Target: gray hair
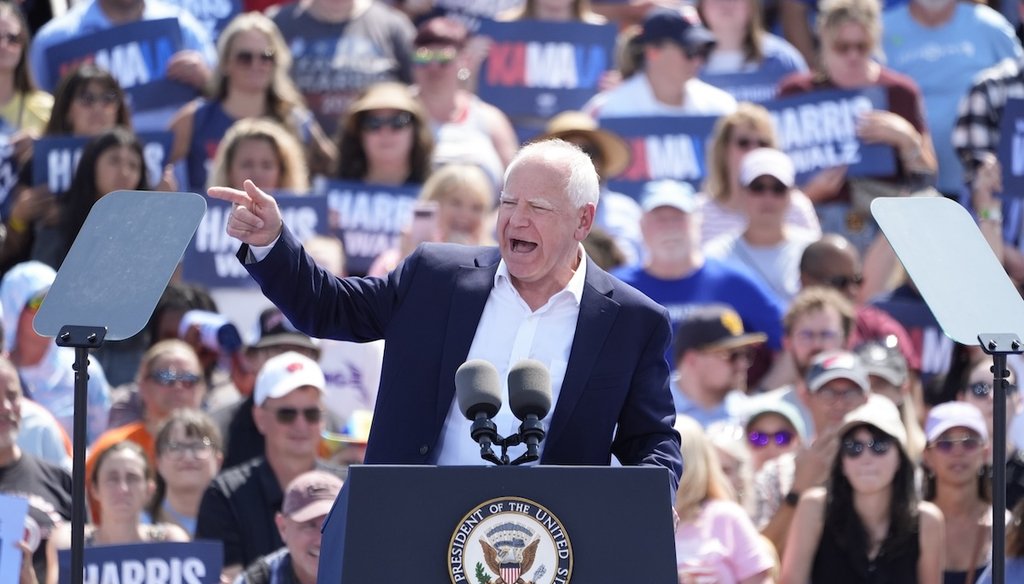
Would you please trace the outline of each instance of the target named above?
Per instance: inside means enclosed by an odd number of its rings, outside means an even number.
[[[588,203],[598,204],[600,190],[599,177],[591,158],[576,145],[560,139],[551,139],[529,143],[521,148],[506,168],[504,179],[506,184],[514,168],[523,160],[536,159],[559,164],[569,170],[569,177],[565,186],[567,195],[576,209],[581,208]]]

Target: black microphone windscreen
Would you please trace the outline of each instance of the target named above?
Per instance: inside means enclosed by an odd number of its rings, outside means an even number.
[[[474,359],[466,362],[457,369],[455,377],[456,394],[461,412],[470,420],[475,420],[476,414],[480,412],[485,412],[488,418],[493,418],[501,408],[502,402],[500,381],[496,368],[489,362],[479,359]]]
[[[551,384],[549,371],[545,365],[539,361],[531,359],[525,359],[518,362],[509,370],[508,377],[509,404],[515,416],[521,420],[525,420],[526,416],[531,414],[536,415],[538,419],[543,419],[549,412],[551,405]]]

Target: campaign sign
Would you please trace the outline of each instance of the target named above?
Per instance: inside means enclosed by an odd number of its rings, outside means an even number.
[[[747,73],[722,73],[718,74],[702,72],[699,76],[701,80],[727,92],[737,100],[755,103],[763,103],[776,98],[778,83],[782,76],[789,72],[779,69],[773,70],[767,70],[763,69]]]
[[[479,34],[490,37],[493,41],[486,59],[482,64],[478,88],[479,96],[512,117],[528,115],[546,118],[563,111],[580,109],[598,90],[598,84],[603,74],[614,66],[614,53],[616,26],[561,22],[522,21],[518,22],[482,22]]]
[[[523,0],[492,0],[484,3],[478,0],[436,0],[433,4],[436,13],[460,22],[471,32],[475,32],[479,30],[481,22],[491,20],[503,12],[519,8],[524,4]]]
[[[387,187],[347,181],[318,180],[314,188],[316,193],[326,196],[331,219],[332,231],[342,239],[345,250],[347,271],[351,274],[365,274],[376,257],[384,251],[398,247],[401,230],[410,220],[420,190],[420,186]]]
[[[186,281],[210,288],[239,288],[256,286],[235,255],[241,245],[240,241],[227,235],[226,227],[232,205],[224,201],[207,197],[207,211],[183,256],[183,276]],[[329,233],[326,198],[318,196],[300,196],[289,194],[274,194],[285,223],[299,241],[304,241],[315,235]]]
[[[896,156],[894,148],[888,145],[862,143],[856,135],[857,120],[860,115],[873,110],[888,110],[888,100],[884,89],[878,86],[852,90],[824,90],[762,103],[771,114],[778,138],[779,148],[787,153],[794,163],[798,184],[803,184],[821,170],[843,166],[847,166],[847,177],[880,177],[894,175],[896,171]]]
[[[219,541],[201,540],[192,542],[148,543],[88,547],[84,548],[84,567],[83,584],[219,584],[223,558],[223,543]],[[60,584],[70,584],[71,550],[60,550],[58,554]]]
[[[19,168],[20,166],[14,152],[14,147],[10,140],[10,134],[0,133],[0,217],[7,217],[12,202],[9,197],[11,191],[17,183]]]
[[[168,3],[179,7],[189,12],[209,31],[211,40],[215,43],[226,24],[243,10],[241,0],[164,0]]]
[[[65,193],[70,187],[84,148],[94,138],[62,136],[60,137],[44,137],[34,141],[32,165],[32,181],[34,185],[46,185],[53,194]],[[154,188],[160,182],[171,148],[173,136],[170,132],[140,132],[136,134],[143,147],[143,160],[145,165],[150,188]]]
[[[46,49],[46,65],[49,71],[49,78],[55,81],[81,63],[91,62],[111,73],[125,91],[133,111],[146,111],[185,103],[197,95],[195,88],[165,78],[167,64],[170,58],[182,48],[181,32],[177,19],[169,18],[131,23],[79,37],[55,45]]]
[[[1011,98],[1006,101],[1000,122],[998,149],[998,159],[1001,164],[1003,188],[1003,194],[1009,196],[1024,197],[1024,99],[1018,98]]]
[[[22,554],[16,543],[20,541],[31,541],[31,536],[27,537],[26,520],[29,504],[27,499],[22,497],[8,494],[0,494],[0,582],[19,582],[19,577],[22,560]],[[34,544],[39,545],[38,530],[36,527]]]
[[[631,152],[631,164],[622,174],[608,181],[608,188],[639,199],[644,185],[651,180],[670,179],[689,183],[697,188],[706,175],[706,143],[718,118],[714,116],[665,116],[663,117],[603,118],[598,121],[601,127],[619,135],[627,142]]]

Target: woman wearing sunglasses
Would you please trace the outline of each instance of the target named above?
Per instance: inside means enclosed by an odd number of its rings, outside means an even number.
[[[686,462],[677,493],[675,507],[679,520],[675,533],[677,567],[680,584],[697,584],[705,582],[720,584],[770,584],[775,563],[769,544],[761,538],[746,512],[736,501],[729,482],[723,473],[713,444],[697,421],[682,414],[676,421],[675,428],[680,433],[683,457]]]
[[[229,128],[239,119],[267,117],[289,129],[304,146],[309,166],[315,170],[324,171],[332,166],[337,158],[335,148],[305,105],[302,97],[289,75],[292,62],[291,54],[279,30],[272,20],[260,13],[244,13],[233,19],[220,34],[218,45],[218,65],[214,72],[210,90],[211,98],[195,100],[186,105],[175,115],[170,128],[174,135],[170,162],[182,162],[184,167],[177,170],[185,176],[181,184],[202,193],[206,186],[208,172],[219,143]]]
[[[708,146],[707,159],[708,172],[701,195],[701,244],[724,234],[744,230],[749,220],[740,197],[740,164],[745,154],[756,148],[777,148],[775,130],[768,111],[760,105],[741,102],[734,113],[720,117],[716,123]],[[786,215],[786,224],[820,235],[821,231],[812,203],[802,192],[794,188]]]
[[[988,435],[993,435],[993,420],[995,395],[993,391],[993,377],[991,371],[991,362],[988,357],[984,357],[975,362],[970,366],[966,381],[961,385],[956,394],[956,400],[974,405],[981,411],[982,417],[986,420]],[[1006,388],[1006,424],[1009,429],[1012,420],[1019,410],[1020,404],[1020,398],[1016,383],[1016,376],[1014,370],[1010,368],[1009,383]],[[1007,456],[1010,457],[1016,448],[1008,431],[1007,436]]]
[[[342,122],[338,148],[341,155],[337,178],[387,186],[420,185],[425,181],[430,171],[430,163],[433,150],[433,140],[424,108],[404,84],[393,82],[383,82],[371,86],[352,105]]]
[[[744,439],[754,465],[755,472],[760,471],[765,463],[785,454],[799,452],[806,431],[802,416],[791,403],[780,400],[754,397],[748,404],[748,411],[744,431]]]
[[[785,584],[836,584],[869,582],[911,584],[937,584],[942,581],[945,540],[942,513],[931,503],[919,501],[916,494],[914,465],[906,454],[906,433],[896,406],[886,398],[872,394],[866,403],[847,414],[839,431],[841,447],[832,467],[828,486],[806,491],[800,498],[788,536],[783,560],[781,581]]]
[[[991,552],[992,489],[989,464],[988,429],[982,413],[973,405],[963,402],[947,402],[931,408],[926,423],[927,446],[922,457],[925,473],[924,498],[936,504],[945,516],[945,533],[957,535],[946,540],[944,584],[973,584],[989,563]]]

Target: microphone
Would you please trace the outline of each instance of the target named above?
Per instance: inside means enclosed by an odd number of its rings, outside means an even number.
[[[551,405],[551,384],[549,372],[545,365],[538,360],[526,359],[515,364],[509,371],[508,380],[509,404],[515,416],[522,421],[519,434],[527,448],[527,452],[511,463],[516,465],[539,460],[539,443],[545,438],[545,431],[541,421],[549,412]]]
[[[477,358],[466,362],[457,369],[455,376],[456,393],[460,410],[466,418],[472,421],[471,438],[480,445],[480,453],[482,458],[495,464],[502,464],[492,451],[492,445],[499,440],[496,424],[491,420],[500,410],[502,404],[500,383],[497,370],[491,363]]]

